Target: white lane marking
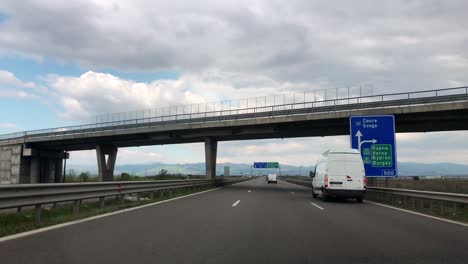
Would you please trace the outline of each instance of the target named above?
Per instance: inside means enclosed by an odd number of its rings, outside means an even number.
[[[74,221],[64,223],[42,228],[37,229],[28,231],[21,233],[10,235],[11,236],[0,237],[0,243],[3,242],[35,234],[68,226],[85,222],[118,214],[143,208],[151,206],[184,198],[200,194],[217,190],[225,188],[231,186],[244,183],[246,182],[237,183],[223,187],[220,187],[199,192],[169,199],[148,204],[136,207],[129,208],[121,210],[99,215]]]
[[[295,192],[291,192],[291,194],[295,194]]]
[[[233,207],[237,206],[240,202],[240,200],[238,200],[231,206]]]
[[[468,224],[460,222],[442,218],[422,213],[412,211],[400,208],[374,202],[368,201],[367,200],[364,202],[385,207],[413,214],[429,218],[445,222],[454,224],[461,225],[467,227],[468,227]]]
[[[251,191],[252,190],[248,190],[249,194]]]
[[[324,210],[324,208],[316,204],[311,202],[310,204],[311,204],[316,207],[320,209],[320,210]]]

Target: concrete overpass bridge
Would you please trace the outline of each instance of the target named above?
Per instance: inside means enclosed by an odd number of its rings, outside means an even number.
[[[118,113],[107,115],[106,121],[83,125],[21,132],[0,136],[0,183],[25,183],[62,182],[63,159],[68,158],[68,151],[96,149],[100,181],[112,181],[115,162],[118,148],[125,147],[200,142],[205,143],[206,174],[209,179],[215,177],[217,141],[343,135],[349,134],[349,117],[355,115],[395,115],[396,132],[418,132],[468,130],[468,87],[452,88],[414,92],[352,97],[327,100],[307,100],[305,92],[303,99],[291,102],[277,101],[260,105],[242,107],[238,104],[219,109],[207,106],[203,109],[185,106],[176,106],[175,111],[156,111],[131,118],[123,117]]]

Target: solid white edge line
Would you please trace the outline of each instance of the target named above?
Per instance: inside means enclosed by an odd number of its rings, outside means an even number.
[[[320,210],[324,210],[324,208],[316,204],[311,202],[310,204],[320,209]]]
[[[51,230],[57,229],[68,226],[85,222],[118,214],[135,210],[151,206],[184,198],[204,193],[221,189],[227,187],[243,183],[246,181],[230,185],[216,188],[194,193],[165,200],[143,205],[116,211],[104,214],[94,216],[86,218],[64,223],[59,224],[37,229],[32,230],[24,232],[3,237],[0,237],[0,243],[19,238]]]
[[[240,202],[240,200],[237,200],[233,205],[232,203],[232,207],[233,207],[237,206]]]
[[[392,206],[374,202],[368,201],[367,200],[364,202],[385,207],[400,211],[425,217],[441,221],[445,222],[459,225],[463,226],[468,227],[468,223],[465,223],[447,219],[430,215],[413,211],[400,208]]]

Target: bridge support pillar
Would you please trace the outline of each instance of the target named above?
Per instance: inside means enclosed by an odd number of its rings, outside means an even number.
[[[54,182],[57,183],[62,183],[63,181],[63,159],[55,159],[55,173]]]
[[[42,150],[29,148],[21,144],[9,145],[0,147],[0,184],[11,184],[46,183],[61,182],[62,178],[62,160],[68,158],[68,154],[58,150]]]
[[[216,175],[216,167],[217,147],[217,140],[211,137],[207,137],[206,139],[205,137],[205,156],[206,174],[206,178],[210,179],[214,179]]]
[[[39,183],[40,181],[40,169],[41,159],[38,157],[31,157],[30,160],[30,174],[29,183]]]
[[[113,181],[115,163],[117,154],[117,147],[109,145],[97,145],[96,148],[99,174],[98,175],[98,181]],[[106,157],[107,155],[107,159],[106,161]]]
[[[24,175],[23,179],[20,183],[61,183],[63,180],[63,166],[62,166],[64,159],[69,159],[69,154],[59,150],[46,150],[34,149],[23,147],[23,157],[29,161],[28,169],[28,173]]]

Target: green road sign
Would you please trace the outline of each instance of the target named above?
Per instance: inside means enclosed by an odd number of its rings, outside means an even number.
[[[374,144],[372,145],[371,146],[371,163],[373,167],[391,167],[393,166],[392,155],[392,145],[388,144]]]
[[[252,167],[257,168],[279,168],[279,162],[254,162],[254,166]]]

